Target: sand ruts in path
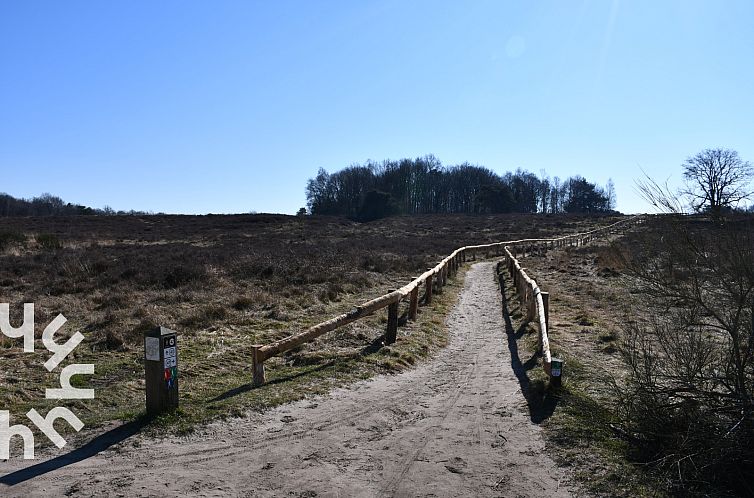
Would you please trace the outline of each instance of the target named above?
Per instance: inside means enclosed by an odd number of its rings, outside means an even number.
[[[521,390],[512,369],[501,308],[501,296],[495,278],[494,263],[476,263],[468,270],[460,299],[448,318],[451,344],[430,361],[413,370],[395,376],[382,376],[324,396],[287,405],[247,418],[215,423],[186,438],[154,440],[134,435],[138,448],[127,442],[83,460],[24,480],[24,472],[16,472],[17,485],[0,484],[0,496],[277,496],[509,496],[514,497],[571,496],[566,474],[546,455],[540,428],[531,422]],[[30,466],[42,463],[13,460],[0,464],[1,477]]]

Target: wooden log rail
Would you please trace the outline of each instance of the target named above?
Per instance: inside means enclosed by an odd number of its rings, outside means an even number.
[[[552,373],[552,356],[549,343],[548,331],[549,321],[549,293],[542,292],[536,282],[527,275],[526,271],[506,246],[504,260],[522,306],[526,309],[526,318],[529,322],[536,320],[539,332],[539,345],[538,349],[542,356],[545,373],[550,377],[551,383],[557,383],[560,379],[554,381]],[[560,373],[556,376],[560,378]]]
[[[478,255],[483,254],[487,257],[493,255],[509,255],[508,247],[514,247],[514,250],[522,249],[524,254],[531,254],[533,250],[543,250],[567,246],[581,245],[597,236],[610,234],[641,222],[642,216],[635,216],[591,231],[554,238],[540,239],[525,239],[461,247],[405,286],[357,306],[350,311],[313,326],[299,333],[266,345],[252,345],[253,385],[258,386],[265,383],[264,361],[314,339],[328,332],[370,315],[383,308],[388,308],[388,319],[385,340],[386,344],[391,344],[396,341],[398,322],[398,304],[405,299],[409,300],[408,319],[413,320],[417,317],[419,301],[419,288],[425,286],[424,305],[431,304],[433,294],[440,292],[448,279],[456,274],[461,265],[471,258],[476,259]],[[537,303],[542,300],[541,293],[536,293]],[[547,349],[549,356],[549,345]]]

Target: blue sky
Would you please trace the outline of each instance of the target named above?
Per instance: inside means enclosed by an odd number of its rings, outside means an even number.
[[[648,210],[632,187],[642,168],[654,177],[679,182],[683,159],[707,147],[728,147],[754,163],[754,2],[717,0],[463,1],[107,1],[5,1],[0,5],[0,190],[23,198],[49,192],[85,205],[182,213],[293,212],[305,204],[304,184],[321,166],[332,172],[355,162],[435,155],[447,165],[468,161],[502,173],[519,167],[563,178],[578,174],[604,185],[611,176],[616,184],[620,211],[635,212]]]

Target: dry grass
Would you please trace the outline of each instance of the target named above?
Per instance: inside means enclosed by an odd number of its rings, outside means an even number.
[[[23,301],[36,303],[37,335],[60,312],[70,320],[62,332],[80,331],[87,337],[69,361],[95,364],[95,374],[78,382],[96,389],[96,399],[66,402],[90,427],[112,420],[128,420],[139,416],[143,409],[142,335],[157,324],[173,328],[180,333],[179,365],[182,409],[168,421],[180,430],[189,430],[197,422],[266,407],[325,391],[338,384],[411,366],[444,344],[443,317],[454,297],[449,291],[417,322],[399,330],[399,344],[381,348],[379,338],[385,329],[384,312],[341,329],[267,363],[269,385],[259,389],[250,388],[250,345],[276,340],[345,311],[404,283],[461,245],[580,231],[608,221],[577,217],[540,217],[523,215],[399,217],[361,225],[342,218],[250,215],[244,216],[192,216],[9,218],[0,220],[3,244],[0,248],[0,302],[10,302],[12,321],[20,321]],[[44,387],[54,387],[58,377],[41,368],[46,356],[40,351],[32,355],[20,353],[19,341],[3,340],[0,349],[4,367],[0,377],[0,405],[18,415],[33,407],[41,411],[54,405],[44,400]]]

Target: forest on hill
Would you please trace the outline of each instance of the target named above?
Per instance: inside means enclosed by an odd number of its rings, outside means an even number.
[[[501,175],[485,167],[465,163],[446,167],[435,156],[429,155],[421,158],[354,164],[332,174],[320,167],[317,176],[309,180],[305,191],[310,214],[342,215],[366,221],[394,214],[466,213],[603,213],[612,211],[615,207],[615,190],[611,179],[604,188],[593,183],[578,175],[562,180],[558,177],[550,178],[543,172],[539,177],[521,169]]]
[[[15,216],[48,216],[71,215],[135,215],[152,214],[133,210],[127,211],[116,211],[108,207],[101,209],[94,208],[78,204],[67,203],[59,197],[46,193],[30,199],[18,198],[6,193],[0,193],[0,217]]]

